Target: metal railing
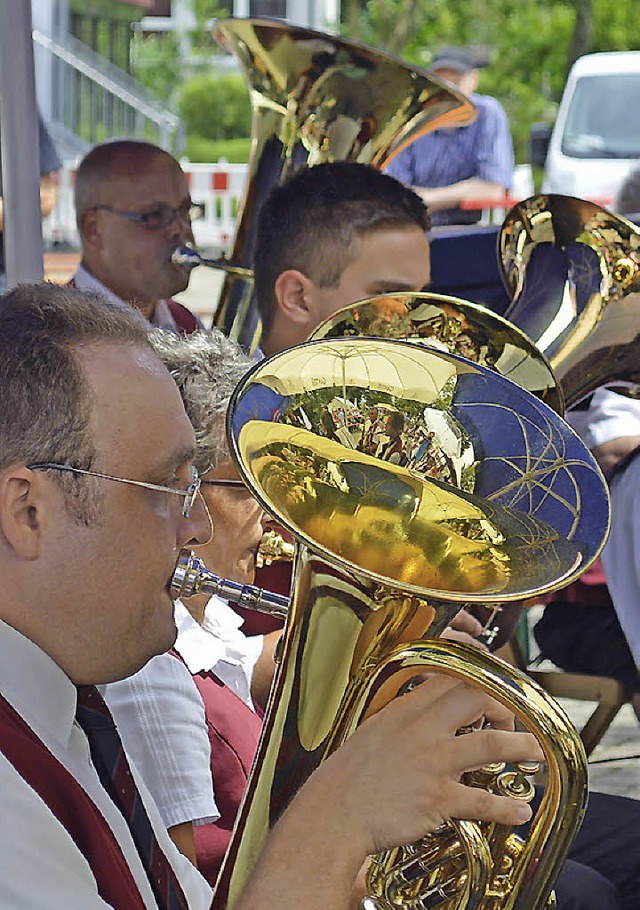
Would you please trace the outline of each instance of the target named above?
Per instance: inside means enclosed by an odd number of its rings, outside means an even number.
[[[164,107],[163,103],[149,93],[132,77],[71,36],[55,39],[34,29],[33,37],[35,54],[48,55],[52,78],[52,119],[91,144],[120,136],[130,136],[151,141],[174,153],[182,151],[184,144],[184,128],[180,118]]]

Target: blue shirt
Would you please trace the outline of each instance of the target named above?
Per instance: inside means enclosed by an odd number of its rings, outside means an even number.
[[[472,177],[498,183],[509,189],[512,185],[514,166],[513,146],[506,113],[497,99],[490,96],[474,94],[471,99],[478,112],[477,119],[468,126],[438,129],[417,139],[394,159],[386,169],[386,173],[410,186],[436,188],[451,185]],[[473,223],[479,219],[479,213],[452,208],[436,212],[431,216],[433,224]]]

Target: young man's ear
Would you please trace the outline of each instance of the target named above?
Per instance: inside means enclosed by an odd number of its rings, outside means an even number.
[[[297,270],[291,269],[281,273],[276,280],[274,288],[279,310],[287,321],[300,325],[308,323],[312,288],[310,280],[301,272]]]
[[[37,558],[40,553],[42,538],[42,515],[46,508],[46,499],[40,478],[23,465],[3,471],[0,477],[0,533],[6,544],[18,558],[30,560]]]

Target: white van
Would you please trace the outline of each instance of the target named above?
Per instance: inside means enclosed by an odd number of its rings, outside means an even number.
[[[609,207],[628,172],[640,163],[640,51],[601,53],[583,56],[576,61],[569,74],[549,143],[544,168],[542,191],[577,196]]]

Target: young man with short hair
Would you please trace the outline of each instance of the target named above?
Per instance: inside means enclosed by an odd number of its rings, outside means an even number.
[[[431,224],[426,207],[414,192],[371,166],[352,162],[336,162],[301,169],[284,183],[273,188],[259,212],[254,258],[255,290],[262,323],[261,350],[268,356],[305,341],[320,323],[343,307],[364,298],[386,293],[423,290],[430,282],[429,244],[426,234]]]

